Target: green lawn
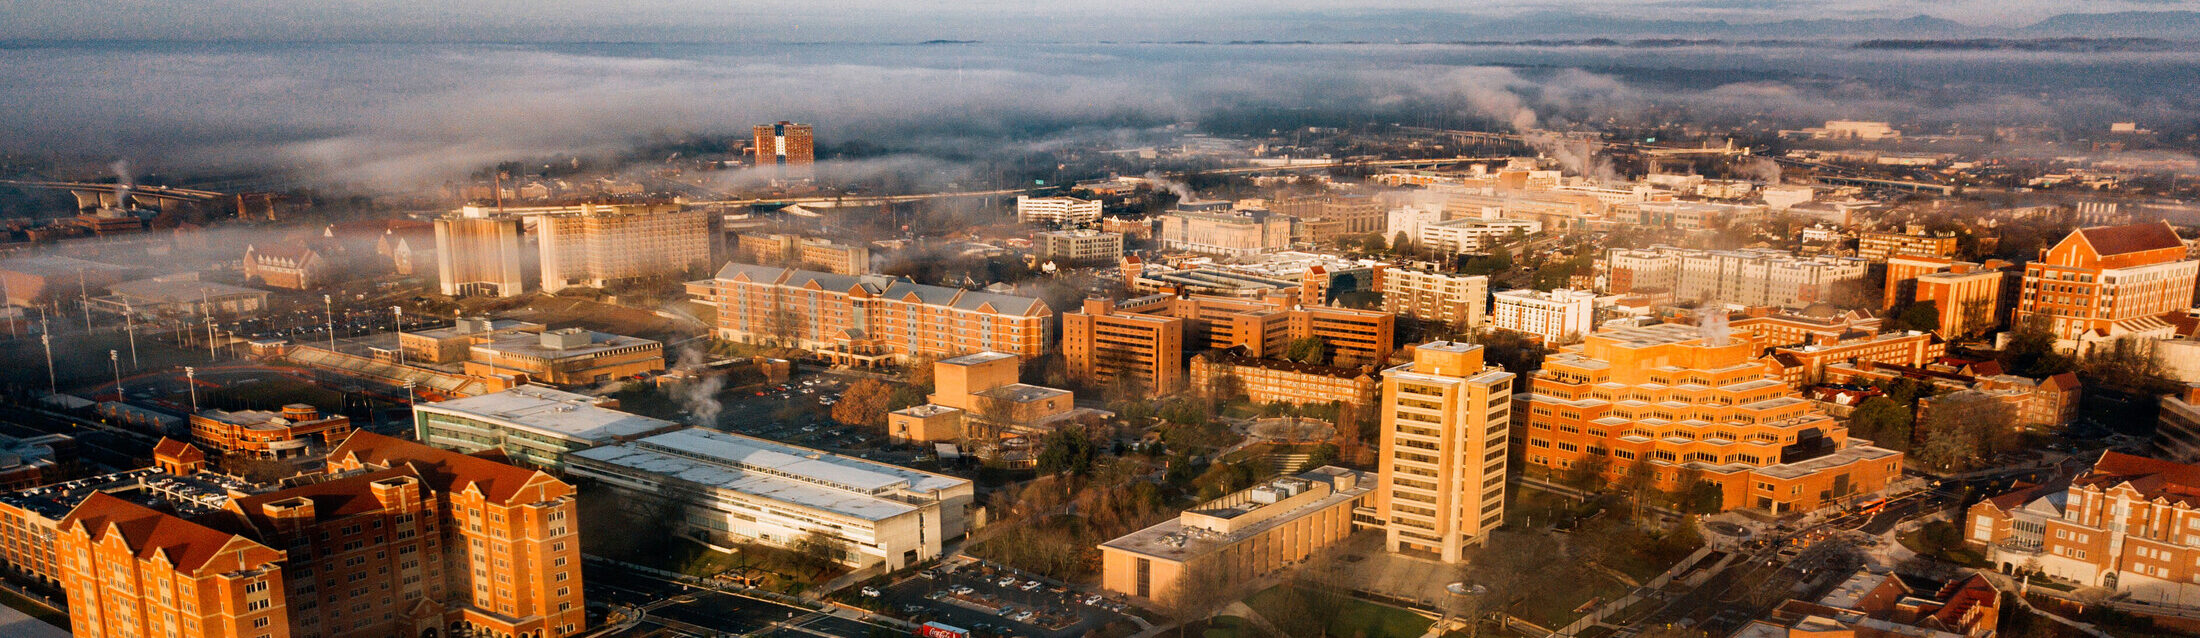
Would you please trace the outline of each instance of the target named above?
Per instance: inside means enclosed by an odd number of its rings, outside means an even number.
[[[70,625],[69,619],[65,613],[57,612],[31,600],[4,589],[0,589],[0,603],[25,613],[40,621],[56,626],[65,630],[69,629]]]
[[[1342,599],[1334,602],[1343,610],[1330,621],[1329,636],[1359,636],[1363,638],[1413,638],[1423,635],[1432,623],[1430,619],[1409,611],[1348,597],[1309,592],[1309,595],[1330,596]],[[1276,606],[1286,604],[1282,588],[1291,585],[1283,585],[1260,592],[1247,599],[1246,604],[1265,615],[1277,611]]]

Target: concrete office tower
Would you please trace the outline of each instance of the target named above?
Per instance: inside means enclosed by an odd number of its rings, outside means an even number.
[[[495,216],[487,209],[467,207],[458,215],[435,220],[439,280],[442,294],[453,296],[481,296],[516,297],[526,292],[524,260],[521,246],[522,220],[517,217]]]
[[[556,292],[570,286],[602,287],[616,282],[683,274],[705,268],[710,264],[711,236],[710,212],[702,209],[684,210],[677,204],[628,206],[583,204],[578,215],[543,215],[537,222],[542,291]]]
[[[756,167],[776,166],[780,177],[810,178],[814,157],[811,125],[781,121],[774,124],[758,125],[754,127],[754,143],[753,150]]]
[[[1509,424],[1513,374],[1485,364],[1482,345],[1439,341],[1416,346],[1412,362],[1383,371],[1383,407],[1379,483],[1373,508],[1386,528],[1385,546],[1390,552],[1453,563],[1463,562],[1465,548],[1480,544],[1503,520],[1507,430]]]

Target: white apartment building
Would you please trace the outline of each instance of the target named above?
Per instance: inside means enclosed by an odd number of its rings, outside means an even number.
[[[683,274],[709,266],[711,247],[711,216],[706,209],[683,210],[677,205],[639,205],[631,206],[582,204],[577,214],[539,215],[536,229],[540,254],[541,290],[554,293],[568,286],[601,287],[614,282]]]
[[[1037,233],[1033,237],[1039,259],[1065,263],[1089,263],[1112,262],[1122,257],[1124,250],[1124,234],[1086,229],[1075,229]]]
[[[809,535],[822,534],[839,540],[847,550],[842,562],[859,569],[882,564],[890,571],[939,557],[943,540],[964,535],[972,526],[974,493],[972,481],[704,428],[687,428],[618,445],[598,447],[569,454],[568,470],[626,494],[636,503],[671,503],[683,509],[680,524],[685,530],[700,532],[719,543],[746,541],[790,547]]]
[[[1417,241],[1422,227],[1427,224],[1438,222],[1444,219],[1445,213],[1440,207],[1433,205],[1412,204],[1389,210],[1386,215],[1386,222],[1384,236],[1386,240],[1395,240],[1396,236],[1402,233],[1411,241]]]
[[[1576,341],[1594,331],[1594,313],[1596,296],[1593,292],[1562,289],[1545,292],[1528,289],[1500,291],[1495,294],[1491,318],[1492,326],[1498,329],[1539,336],[1547,344],[1558,344]]]
[[[1868,265],[1862,259],[1824,255],[1801,258],[1785,251],[1766,249],[1744,249],[1716,251],[1656,246],[1645,249],[1613,249],[1606,260],[1607,292],[1620,293],[1659,289],[1670,290],[1676,303],[1711,302],[1752,306],[1797,307],[1832,301],[1840,285],[1862,281]]]
[[[1040,197],[1018,196],[1015,204],[1019,222],[1083,225],[1097,222],[1102,214],[1102,202],[1071,197]]]
[[[1540,232],[1544,227],[1537,221],[1512,219],[1470,219],[1450,220],[1423,224],[1416,239],[1419,247],[1445,255],[1468,254],[1485,254],[1516,234],[1526,235]]]
[[[1485,323],[1489,297],[1487,276],[1477,275],[1472,276],[1404,268],[1386,268],[1378,272],[1376,287],[1383,297],[1383,310],[1390,313],[1409,316],[1428,321],[1442,321],[1454,327],[1478,329]]]

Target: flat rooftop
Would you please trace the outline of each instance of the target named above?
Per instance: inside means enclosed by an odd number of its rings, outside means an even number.
[[[587,356],[614,349],[644,345],[660,345],[657,341],[635,337],[588,331],[588,344],[562,348],[545,346],[542,342],[543,336],[530,333],[508,334],[494,338],[487,343],[474,345],[473,348],[488,350],[509,355],[525,356],[549,360]]]
[[[677,423],[619,411],[598,406],[599,398],[537,386],[522,386],[505,391],[418,405],[419,410],[430,413],[441,412],[461,415],[499,423],[516,429],[539,432],[567,439],[602,442],[678,427]]]
[[[1238,541],[1256,536],[1269,530],[1320,510],[1343,505],[1373,492],[1377,481],[1373,474],[1331,466],[1326,466],[1296,475],[1296,478],[1334,485],[1338,476],[1348,473],[1358,474],[1353,488],[1334,491],[1322,498],[1303,504],[1227,535],[1184,525],[1180,516],[1103,543],[1103,547],[1180,562],[1211,553]],[[1243,504],[1215,509],[1203,504],[1188,512],[1233,519],[1260,507]]]
[[[979,392],[978,395],[1020,403],[1029,403],[1052,397],[1070,395],[1071,391],[1019,383],[1014,383]]]
[[[942,364],[964,366],[982,364],[1016,357],[1014,355],[1000,352],[987,351],[939,360],[938,363]]]
[[[916,506],[893,496],[901,492],[929,492],[971,485],[969,481],[816,450],[702,428],[687,428],[621,444],[575,452],[574,457],[673,477],[689,482],[774,499],[867,520],[881,520],[916,510]]]
[[[414,331],[406,333],[439,340],[472,335],[484,335],[494,332],[537,328],[541,325],[513,319],[495,319],[488,321],[486,327],[461,323],[445,327]]]

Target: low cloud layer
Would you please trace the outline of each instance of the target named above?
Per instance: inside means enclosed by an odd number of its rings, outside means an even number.
[[[440,183],[499,160],[618,152],[647,140],[690,135],[738,135],[751,124],[787,119],[816,123],[821,144],[861,140],[892,153],[927,155],[1012,143],[1041,148],[1072,135],[1088,139],[1250,108],[1347,112],[1407,123],[1478,121],[1509,128],[1592,126],[1652,113],[1661,118],[1788,124],[1842,118],[1987,125],[2089,123],[2094,121],[2191,122],[2200,85],[2200,54],[1901,53],[1819,48],[1609,50],[1417,45],[1235,46],[1163,45],[769,45],[120,45],[88,44],[0,48],[0,151],[130,161],[141,170],[282,168],[318,181],[400,190]]]

